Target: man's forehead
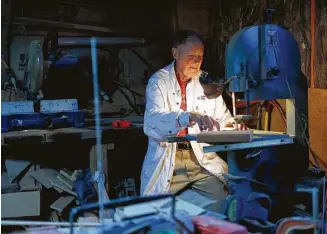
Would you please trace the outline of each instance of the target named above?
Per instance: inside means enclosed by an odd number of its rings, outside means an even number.
[[[203,51],[204,47],[202,42],[199,38],[195,37],[189,37],[184,44],[179,45],[177,48],[182,50],[184,50],[182,51],[187,50],[202,49]]]

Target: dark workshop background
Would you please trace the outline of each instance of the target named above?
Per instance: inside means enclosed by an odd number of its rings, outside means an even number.
[[[205,37],[206,51],[203,68],[218,77],[224,77],[224,55],[225,47],[232,35],[242,28],[252,25],[265,23],[265,9],[274,8],[273,23],[282,25],[292,32],[298,43],[301,53],[303,74],[309,79],[310,73],[310,0],[304,0],[196,0],[136,1],[121,0],[115,1],[83,0],[47,1],[31,0],[27,1],[3,0],[2,5],[2,57],[13,70],[19,81],[23,81],[29,44],[32,40],[41,39],[52,29],[57,29],[60,36],[135,36],[145,38],[145,45],[131,48],[110,47],[103,51],[103,58],[99,63],[101,84],[111,97],[111,102],[102,102],[101,111],[109,116],[120,114],[127,115],[133,110],[142,115],[144,99],[141,95],[132,96],[128,89],[137,91],[143,94],[149,77],[153,72],[171,61],[171,35],[177,29],[193,29]],[[115,149],[109,153],[109,173],[114,177],[116,182],[125,177],[133,177],[138,180],[139,172],[146,149],[147,139],[143,134],[121,134],[115,145]],[[315,79],[315,88],[313,105],[320,105],[326,99],[327,79],[327,42],[326,38],[327,30],[327,0],[317,0],[317,15]],[[54,98],[72,98],[79,97],[82,107],[92,111],[92,96],[90,92],[91,87],[82,77],[86,74],[70,71],[69,79],[61,80],[48,84],[48,95]],[[285,124],[277,107],[261,115],[260,120],[248,124],[265,130],[280,131],[285,130]],[[310,132],[310,137],[314,140],[312,146],[323,162],[327,163],[327,158],[322,158],[323,146],[321,141],[326,140],[326,125],[320,125]],[[327,119],[327,112],[313,106],[312,110],[320,113],[320,119]],[[83,51],[68,50],[62,51],[63,56],[74,56],[74,53],[83,53]],[[2,100],[8,100],[10,93],[2,90]],[[117,81],[125,85],[129,88],[124,89],[117,85]],[[17,95],[10,100],[19,100],[21,96]],[[280,101],[281,108],[285,108],[285,102]],[[257,111],[258,106],[253,106],[253,111]],[[126,168],[125,164],[129,164],[128,171]],[[118,163],[123,166],[117,168]]]

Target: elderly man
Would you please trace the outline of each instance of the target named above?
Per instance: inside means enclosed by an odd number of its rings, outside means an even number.
[[[202,130],[219,132],[220,128],[235,122],[222,97],[220,96],[214,99],[207,99],[204,95],[202,86],[199,82],[200,68],[203,60],[204,46],[200,36],[196,33],[191,31],[180,31],[175,34],[172,51],[174,62],[156,72],[149,80],[146,92],[146,108],[144,120],[144,132],[149,138],[148,147],[141,174],[141,195],[148,195],[168,193],[179,194],[190,189],[217,202],[206,208],[213,211],[218,211],[219,203],[227,194],[222,174],[227,171],[227,163],[215,153],[203,153],[203,144],[195,142],[185,143],[164,143],[163,138],[168,135],[176,134],[180,136],[198,133]]]

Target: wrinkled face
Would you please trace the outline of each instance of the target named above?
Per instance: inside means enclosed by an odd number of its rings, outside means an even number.
[[[189,37],[185,43],[177,46],[177,48],[172,48],[172,50],[173,56],[176,62],[176,67],[175,67],[179,76],[183,76],[182,78],[188,78],[186,79],[192,78],[197,75],[200,71],[201,65],[203,60],[204,48],[203,44],[202,43],[198,38],[194,37]]]

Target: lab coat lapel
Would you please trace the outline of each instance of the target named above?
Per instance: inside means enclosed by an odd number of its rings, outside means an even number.
[[[175,62],[174,61],[170,64],[169,73],[169,80],[170,90],[167,90],[168,96],[171,101],[171,105],[172,111],[176,111],[180,108],[178,104],[176,104],[181,102],[181,92],[179,84],[177,80],[177,79],[174,67]]]

